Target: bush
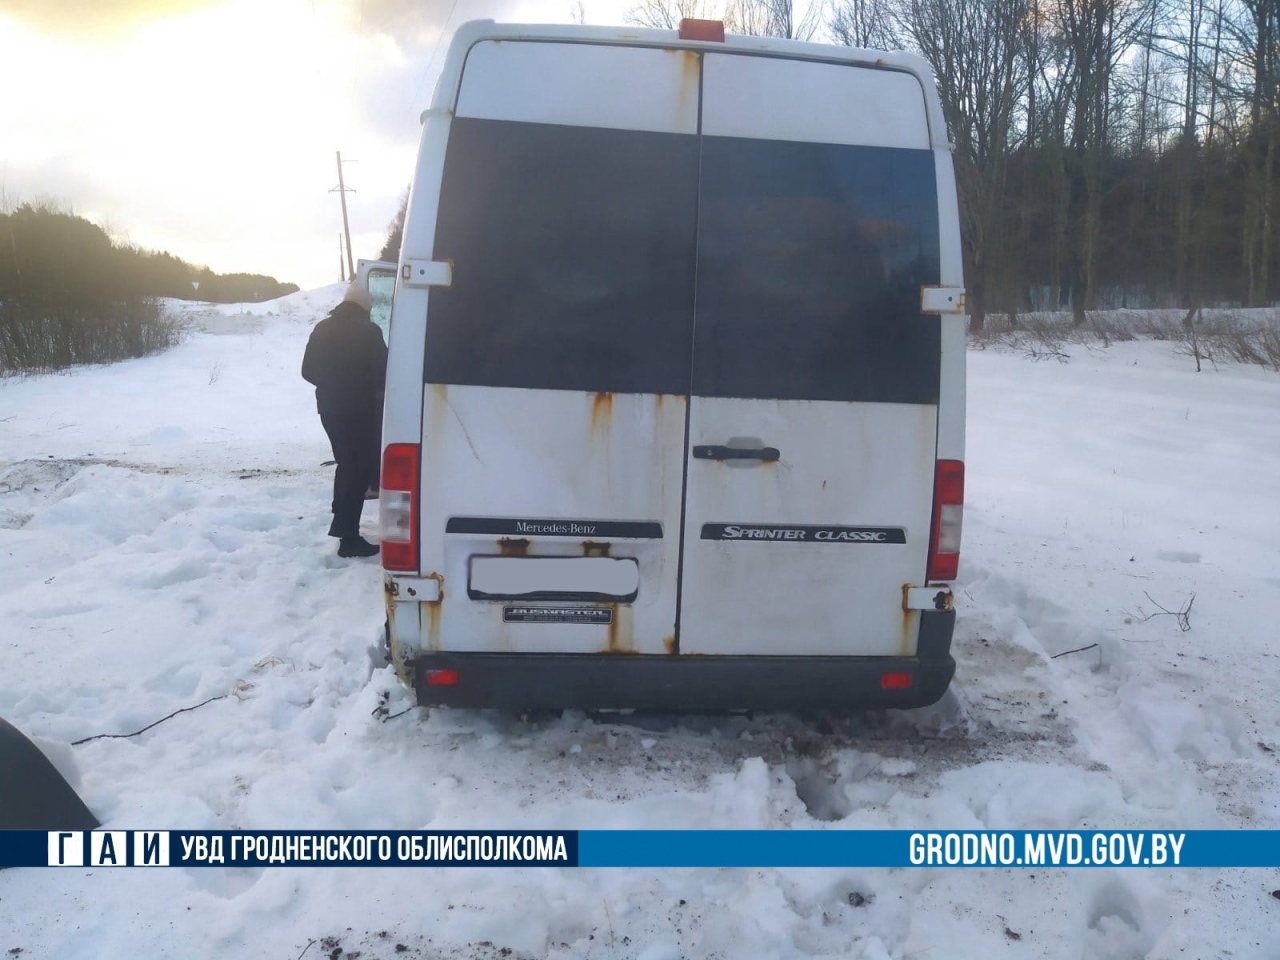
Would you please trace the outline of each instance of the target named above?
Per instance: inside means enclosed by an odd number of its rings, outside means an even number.
[[[8,214],[0,214],[0,371],[28,371],[60,368],[79,363],[98,363],[145,355],[173,345],[180,332],[145,286],[148,278],[135,269],[138,251],[116,246],[101,228],[81,218],[50,208],[25,206]]]
[[[93,308],[67,305],[33,306],[12,302],[0,303],[0,372],[33,372],[64,368],[76,364],[109,362],[152,354],[174,346],[180,338],[181,328],[152,297],[132,301],[106,301]]]
[[[1233,312],[1229,311],[1204,317],[1194,324],[1180,327],[1175,337],[1179,352],[1196,360],[1198,369],[1201,359],[1214,363],[1229,361],[1260,365],[1280,372],[1280,326],[1266,320],[1250,319]]]
[[[969,343],[978,348],[996,347],[1012,349],[1034,360],[1050,358],[1065,362],[1069,358],[1065,348],[1070,344],[1102,344],[1147,339],[1172,342],[1177,352],[1199,361],[1257,364],[1280,372],[1280,317],[1274,310],[1202,310],[1190,314],[1176,310],[1088,311],[1084,325],[1075,325],[1069,312],[1035,312],[1016,315],[990,314],[981,330],[969,330]]]

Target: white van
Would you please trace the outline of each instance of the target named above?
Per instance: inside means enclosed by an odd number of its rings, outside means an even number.
[[[381,540],[392,660],[422,704],[665,709],[928,705],[941,697],[954,673],[952,600],[963,501],[964,331],[961,249],[951,153],[928,64],[914,56],[751,37],[726,37],[717,21],[686,21],[678,31],[482,23],[458,29],[424,125],[404,232],[389,343],[381,501]]]

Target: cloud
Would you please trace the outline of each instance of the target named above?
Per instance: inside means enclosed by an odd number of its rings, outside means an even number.
[[[219,6],[225,0],[57,0],[0,0],[0,16],[6,16],[45,33],[82,39],[100,41],[106,37],[125,35],[145,24],[186,15]]]
[[[428,0],[419,3],[413,0],[361,0],[346,7],[347,18],[353,29],[379,32],[395,39],[402,49],[416,49],[428,43],[434,43],[451,14],[455,20],[459,7],[471,7],[479,5],[473,0]]]

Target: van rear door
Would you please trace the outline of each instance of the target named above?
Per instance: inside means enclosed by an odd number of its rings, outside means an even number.
[[[571,43],[485,41],[470,47],[448,136],[434,240],[434,259],[453,263],[451,286],[431,290],[425,345],[420,500],[421,569],[443,573],[442,599],[423,611],[423,638],[428,651],[671,653],[674,643],[687,396],[690,377],[698,176],[698,59],[695,53]]]
[[[930,531],[940,373],[940,322],[921,313],[921,286],[939,284],[939,231],[936,172],[922,87],[910,74],[854,66],[710,53],[704,59],[697,285],[679,651],[684,654],[913,655],[920,613],[905,610],[903,586],[924,582]]]

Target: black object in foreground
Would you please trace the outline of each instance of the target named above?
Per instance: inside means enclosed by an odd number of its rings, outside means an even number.
[[[40,749],[7,721],[0,719],[0,769],[6,773],[0,780],[0,830],[91,830],[99,826],[99,822]]]

